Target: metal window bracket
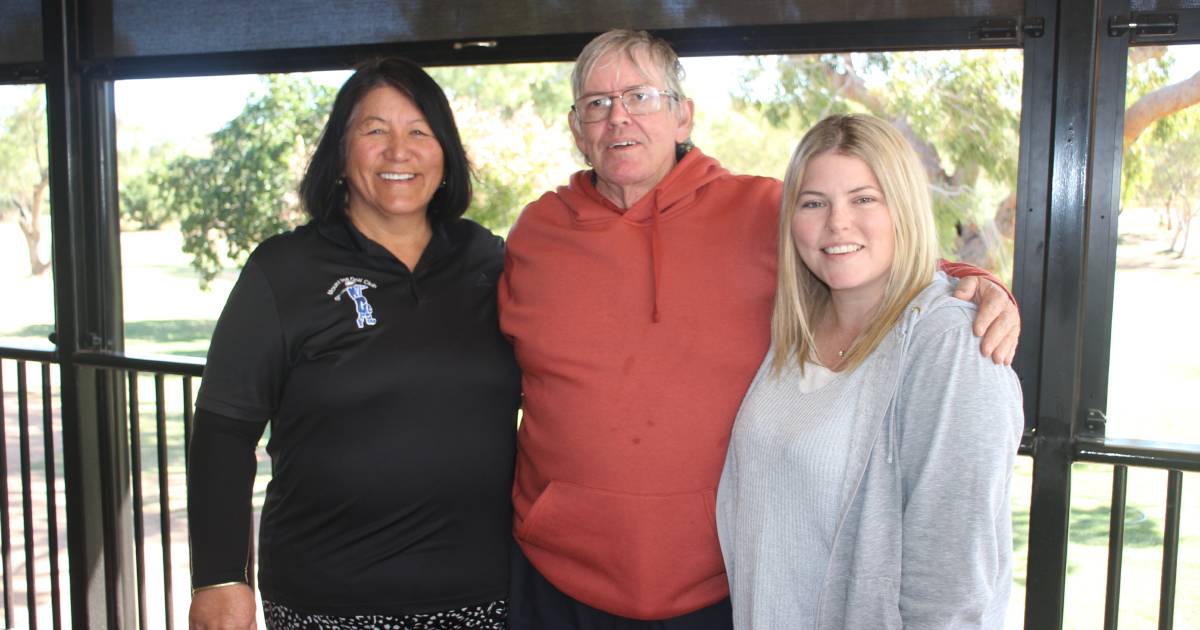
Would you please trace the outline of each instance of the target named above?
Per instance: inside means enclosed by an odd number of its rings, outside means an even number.
[[[1043,36],[1045,31],[1045,19],[1041,17],[1024,17],[1022,24],[1022,30],[1025,36],[1035,38],[1039,38]]]
[[[112,64],[107,61],[93,61],[89,62],[81,62],[80,65],[81,72],[89,79],[103,80],[114,80],[114,73]]]
[[[982,20],[971,32],[972,38],[991,43],[1001,43],[1008,42],[1019,43],[1022,37],[1040,37],[1044,35],[1045,23],[1044,17],[1024,17],[1022,18],[990,19]]]
[[[455,42],[452,47],[455,51],[473,48],[484,49],[492,49],[497,48],[498,44],[497,40],[472,40],[470,41],[463,41]]]
[[[6,79],[11,79],[20,82],[40,82],[46,79],[47,74],[44,68],[41,64],[24,64],[14,66],[6,71]]]
[[[80,349],[101,349],[104,345],[104,341],[101,335],[95,332],[85,332],[80,335]]]
[[[1088,410],[1087,416],[1084,422],[1084,430],[1086,434],[1093,436],[1104,436],[1107,419],[1105,413],[1099,409],[1092,408]]]
[[[1114,14],[1108,21],[1108,31],[1110,37],[1120,37],[1131,31],[1138,36],[1171,36],[1177,34],[1179,18],[1177,14],[1153,13]]]

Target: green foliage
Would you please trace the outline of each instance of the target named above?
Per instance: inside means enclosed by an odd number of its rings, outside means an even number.
[[[47,166],[47,158],[44,86],[37,86],[29,91],[28,97],[22,100],[0,123],[0,212],[15,210],[14,198],[28,199],[36,184],[40,181]]]
[[[1196,164],[1200,163],[1200,109],[1190,107],[1160,120],[1156,126],[1170,128],[1170,137],[1162,141],[1156,139],[1143,148],[1144,159],[1150,166],[1146,185],[1141,193],[1142,199],[1153,200],[1153,205],[1161,209],[1160,220],[1175,231],[1170,247],[1162,253],[1176,252],[1177,257],[1181,257],[1187,248],[1191,223],[1200,209],[1200,178],[1195,177]]]
[[[261,240],[300,224],[304,219],[296,192],[306,161],[320,134],[335,93],[332,88],[315,84],[310,79],[285,76],[264,77],[264,92],[253,97],[239,115],[211,136],[212,151],[209,157],[182,156],[169,162],[161,171],[152,174],[146,186],[156,188],[158,202],[178,214],[184,239],[183,249],[194,257],[192,262],[205,286],[221,269],[225,258],[240,262]]]
[[[562,124],[571,105],[570,75],[572,63],[540,63],[498,66],[468,66],[433,68],[428,70],[450,99],[475,103],[477,107],[493,111],[506,120],[513,118],[519,110],[529,105],[546,124]]]
[[[782,179],[792,151],[806,129],[793,121],[781,122],[778,126],[774,126],[755,111],[735,104],[696,102],[695,126],[692,135],[692,141],[707,154],[716,158],[733,173],[768,176]]]
[[[524,206],[543,192],[566,182],[568,175],[582,166],[575,156],[567,123],[567,113],[571,107],[570,63],[439,68],[429,70],[447,93],[475,175],[473,203],[466,216],[503,235]]]
[[[0,122],[0,215],[17,214],[19,225],[25,237],[29,251],[30,271],[35,275],[42,273],[49,265],[39,257],[42,214],[49,211],[47,144],[44,86],[34,86]]]
[[[1169,136],[1161,141],[1156,137],[1142,149],[1144,160],[1150,164],[1149,175],[1146,179],[1148,185],[1140,192],[1143,198],[1153,199],[1157,204],[1172,206],[1178,203],[1191,207],[1200,199],[1200,178],[1195,177],[1196,166],[1200,161],[1200,112],[1193,108],[1188,108],[1164,118],[1158,122],[1155,137],[1161,129],[1168,129]]]
[[[136,225],[138,229],[149,230],[158,229],[167,220],[169,213],[165,211],[168,207],[157,203],[159,195],[157,189],[150,182],[148,178],[142,177],[120,183],[119,197],[122,221],[122,227]]]
[[[295,191],[331,106],[335,90],[299,77],[274,76],[264,78],[264,92],[252,98],[238,116],[210,138],[211,154],[201,157],[186,155],[167,161],[160,158],[169,148],[152,149],[146,167],[128,177],[121,190],[124,219],[148,229],[177,216],[184,236],[184,247],[205,286],[229,261],[240,262],[260,242],[305,220]],[[569,64],[526,64],[510,66],[443,68],[430,70],[449,95],[475,174],[475,200],[467,215],[484,225],[504,234],[521,208],[543,190],[563,181],[576,167],[564,121],[570,106]]]
[[[962,174],[963,185],[974,186],[979,174],[985,174],[993,181],[1012,185],[1016,178],[1019,135],[1022,58],[1013,51],[955,51],[945,53],[896,55],[898,62],[888,76],[887,92],[893,96],[888,107],[893,116],[904,115],[918,135],[936,147],[944,167]]]
[[[771,125],[778,128],[797,127],[805,130],[826,116],[849,112],[850,103],[837,95],[828,71],[841,65],[835,55],[795,55],[784,57],[758,57],[740,79],[738,99],[741,105],[760,112]]]
[[[828,115],[855,112],[870,113],[896,124],[923,156],[929,156],[926,166],[931,180],[935,214],[944,255],[963,258],[1005,275],[1011,265],[1011,246],[995,225],[999,204],[1015,187],[1018,153],[1022,65],[1020,51],[935,51],[907,53],[829,54],[758,58],[743,76],[736,96],[738,108],[760,114],[769,124],[793,137],[793,146],[806,129]],[[969,239],[987,242],[982,248],[966,244]]]
[[[1122,207],[1133,205],[1156,205],[1166,200],[1159,198],[1151,185],[1151,178],[1155,168],[1154,162],[1150,155],[1151,146],[1169,142],[1173,134],[1174,116],[1168,116],[1152,124],[1125,152],[1122,159],[1122,176],[1121,199]],[[1130,63],[1127,70],[1126,87],[1126,108],[1130,107],[1146,94],[1167,85],[1173,61],[1168,53],[1139,63]]]
[[[165,167],[171,163],[172,157],[178,151],[169,145],[159,144],[146,151],[135,149],[122,152],[118,159],[121,166],[121,176],[119,182],[119,194],[122,228],[127,229],[153,230],[161,228],[165,223],[176,217],[175,207],[162,202],[166,194],[163,190],[169,171]]]

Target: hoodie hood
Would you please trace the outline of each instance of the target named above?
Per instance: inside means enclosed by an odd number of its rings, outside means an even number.
[[[649,227],[648,239],[654,295],[651,317],[656,324],[662,317],[659,296],[663,280],[662,268],[665,255],[659,223],[678,216],[693,204],[705,185],[730,173],[715,160],[703,154],[699,149],[692,148],[654,188],[629,208],[620,208],[600,192],[595,185],[596,174],[594,170],[575,172],[567,186],[557,188],[556,195],[569,211],[573,224],[581,228],[599,228],[618,220]]]
[[[901,377],[900,370],[912,338],[913,329],[926,317],[936,309],[960,305],[964,302],[951,295],[955,287],[955,282],[944,271],[938,270],[934,275],[932,282],[919,293],[908,305],[904,314],[896,325],[895,334],[900,350],[897,354],[897,364],[891,368],[894,370],[897,386]],[[887,413],[889,428],[889,441],[886,447],[886,463],[893,463],[895,454],[898,450],[897,440],[899,431],[896,425],[897,419],[895,413]]]
[[[932,282],[927,286],[909,303],[906,313],[899,321],[897,327],[898,332],[907,339],[914,327],[925,317],[935,309],[962,305],[963,301],[951,295],[956,285],[956,280],[952,279],[943,271],[938,270],[934,275]]]
[[[692,204],[702,187],[718,178],[729,175],[728,171],[714,159],[693,147],[655,187],[628,209],[621,208],[605,197],[595,186],[595,170],[580,171],[573,174],[568,185],[559,187],[555,194],[569,210],[573,221],[580,226],[593,226],[622,218],[627,221],[639,224],[652,224],[656,219],[655,214],[664,214],[670,216],[673,211],[681,210]]]

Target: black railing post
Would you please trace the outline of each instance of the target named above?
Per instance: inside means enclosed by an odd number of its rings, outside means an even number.
[[[1014,366],[1021,381],[1027,429],[1035,427],[1039,364],[1038,353],[1040,348],[1047,219],[1050,202],[1050,182],[1047,176],[1053,150],[1052,135],[1053,122],[1052,109],[1046,106],[1054,98],[1055,78],[1054,70],[1057,18],[1054,0],[1028,0],[1024,15],[1042,17],[1048,35],[1025,38],[1023,49],[1023,69],[1020,141],[1019,146],[1012,288],[1019,305],[1022,324],[1021,338]]]
[[[161,543],[163,572],[164,630],[174,630],[173,566],[171,548],[172,544],[169,472],[168,441],[166,402],[165,375],[160,373],[154,375],[155,383],[156,441],[159,490],[160,539]]]
[[[1128,2],[1121,0],[1102,0],[1097,48],[1094,139],[1089,192],[1087,259],[1084,280],[1086,290],[1084,310],[1085,320],[1082,370],[1080,376],[1081,414],[1103,419],[1106,415],[1111,346],[1119,214],[1121,199],[1126,81],[1129,44],[1129,34],[1113,36],[1107,26],[1110,17],[1128,10]],[[1104,422],[1084,424],[1088,433],[1103,435]]]
[[[1078,383],[1081,369],[1083,317],[1088,198],[1088,177],[1092,146],[1098,4],[1096,0],[1062,0],[1057,3],[1055,27],[1045,35],[1055,37],[1052,145],[1049,168],[1049,209],[1044,252],[1045,260],[1042,288],[1043,313],[1040,332],[1041,343],[1035,406],[1034,463],[1030,515],[1025,624],[1027,630],[1060,629],[1063,623],[1070,505],[1071,471],[1076,420],[1080,412]]]
[[[1172,630],[1178,562],[1183,474],[1178,470],[1169,470],[1168,475],[1167,496],[1165,518],[1162,570],[1160,593],[1159,630]]]
[[[140,413],[140,394],[138,382],[139,371],[127,370],[127,391],[130,450],[130,460],[129,465],[131,469],[134,549],[138,621],[140,630],[146,630],[149,621],[147,613],[148,604],[145,575],[145,540],[144,517],[144,497],[142,485],[141,438]]]
[[[112,82],[89,77],[84,60],[111,56],[112,4],[110,0],[42,0],[43,57],[46,69],[46,98],[54,286],[56,320],[54,340],[60,365],[63,460],[70,589],[71,627],[82,630],[96,628],[130,628],[133,624],[128,472],[120,465],[128,459],[119,384],[107,370],[80,369],[73,360],[79,350],[122,348],[122,332]],[[108,42],[108,49],[96,49],[96,42]]]
[[[27,626],[30,630],[37,630],[36,553],[34,521],[32,506],[32,471],[30,441],[27,374],[25,361],[17,361],[18,392],[23,392],[18,399],[18,424],[19,434],[18,443],[20,474],[22,488],[21,493],[25,579]]]
[[[56,457],[54,436],[55,432],[54,425],[51,367],[49,362],[41,362],[43,426],[43,444],[45,479],[48,559],[50,567],[50,579],[52,614],[52,627],[56,630],[62,629],[63,614],[60,587],[58,513]]]
[[[3,619],[5,628],[14,628],[14,609],[11,552],[9,500],[7,445],[6,430],[0,430],[0,470],[5,471],[0,477],[0,575],[4,613]],[[6,393],[3,382],[3,361],[0,361],[0,420],[6,421],[7,417],[4,402]],[[18,396],[23,396],[24,392],[19,392]]]
[[[1113,479],[1110,512],[1107,582],[1106,592],[1104,630],[1116,630],[1118,626],[1120,594],[1124,539],[1124,526],[1126,510],[1128,468],[1124,465],[1114,465],[1113,470]]]

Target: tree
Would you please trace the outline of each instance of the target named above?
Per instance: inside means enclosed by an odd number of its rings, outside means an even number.
[[[1191,106],[1200,101],[1200,71],[1187,79],[1161,88],[1145,95],[1132,105],[1127,111],[1125,117],[1124,143],[1126,147],[1133,143],[1147,127],[1157,120]]]
[[[263,239],[296,226],[303,218],[296,190],[310,151],[319,137],[333,99],[334,90],[305,78],[277,75],[264,78],[264,92],[253,97],[238,116],[210,137],[212,149],[209,157],[182,156],[174,159],[149,180],[157,189],[157,201],[179,215],[184,239],[183,250],[191,255],[204,287],[223,267],[224,259],[240,261]]]
[[[176,216],[173,206],[161,202],[164,195],[161,188],[172,172],[168,168],[179,151],[169,144],[157,144],[143,150],[139,145],[121,152],[118,158],[121,169],[119,192],[121,215],[123,229],[156,230]]]
[[[763,58],[743,77],[738,98],[742,106],[761,112],[771,124],[794,135],[828,115],[864,111],[889,121],[911,142],[930,179],[940,240],[945,254],[989,268],[1005,276],[1011,269],[1011,248],[1000,245],[1012,235],[1002,233],[996,218],[1004,219],[1006,205],[1012,204],[1018,153],[1021,59],[1019,51],[943,51],[939,52],[799,55]]]
[[[1196,164],[1200,163],[1200,110],[1189,108],[1157,121],[1152,135],[1157,137],[1140,151],[1148,172],[1144,188],[1140,194],[1143,199],[1162,209],[1166,229],[1173,231],[1171,244],[1162,254],[1174,253],[1178,259],[1187,251],[1191,224],[1200,204],[1200,180],[1195,177]]]
[[[1156,205],[1161,201],[1150,185],[1152,170],[1152,161],[1148,151],[1148,145],[1166,140],[1167,128],[1155,126],[1152,121],[1141,120],[1141,115],[1135,116],[1140,120],[1134,121],[1129,120],[1129,112],[1136,109],[1146,112],[1147,108],[1135,106],[1145,97],[1158,98],[1149,95],[1157,93],[1167,85],[1172,61],[1165,46],[1133,49],[1137,55],[1131,53],[1126,78],[1126,121],[1122,167],[1121,208],[1136,204]],[[1151,130],[1149,142],[1136,142],[1146,130]]]
[[[584,165],[576,156],[566,123],[571,100],[569,77],[572,65],[564,63],[432,68],[431,74],[447,93],[475,175],[474,199],[467,216],[494,231],[505,234],[521,209],[538,195],[565,182],[570,174]]]
[[[1186,251],[1191,222],[1200,201],[1200,191],[1194,183],[1194,166],[1200,158],[1200,113],[1193,108],[1200,99],[1200,72],[1175,83],[1167,83],[1174,60],[1167,46],[1155,46],[1132,49],[1127,77],[1125,124],[1121,206],[1136,204],[1159,208],[1164,228],[1174,231],[1171,246],[1162,253],[1176,252],[1178,258]]]
[[[207,157],[181,156],[161,167],[153,166],[122,190],[129,212],[137,212],[147,198],[179,217],[187,251],[205,286],[229,260],[239,262],[264,238],[292,228],[305,219],[295,191],[332,104],[335,89],[317,85],[305,78],[275,76],[264,79],[265,92],[251,100],[237,117],[210,137],[212,151]],[[576,165],[563,125],[570,105],[569,64],[528,64],[524,65],[435,69],[431,72],[447,92],[476,175],[475,199],[467,215],[493,230],[505,233],[519,210],[539,192],[561,182]]]
[[[761,114],[775,127],[794,135],[826,115],[853,111],[868,112],[892,122],[917,150],[932,183],[935,211],[944,253],[1007,275],[1015,217],[1015,181],[1019,115],[1021,64],[1019,52],[948,51],[913,53],[832,54],[762,58],[743,77],[737,101]],[[1122,201],[1171,206],[1168,221],[1177,228],[1175,239],[1187,243],[1183,199],[1188,198],[1175,171],[1196,161],[1187,157],[1191,149],[1181,131],[1179,113],[1200,101],[1200,73],[1168,85],[1172,57],[1167,46],[1131,48],[1127,80]],[[1177,145],[1169,149],[1148,149],[1136,139],[1148,134],[1158,143]],[[1176,177],[1169,186],[1163,178]]]
[[[18,224],[26,240],[31,275],[40,275],[50,266],[49,261],[43,261],[40,254],[42,213],[49,208],[47,193],[49,182],[44,87],[38,86],[30,92],[29,98],[22,102],[0,124],[0,213],[16,211]]]

